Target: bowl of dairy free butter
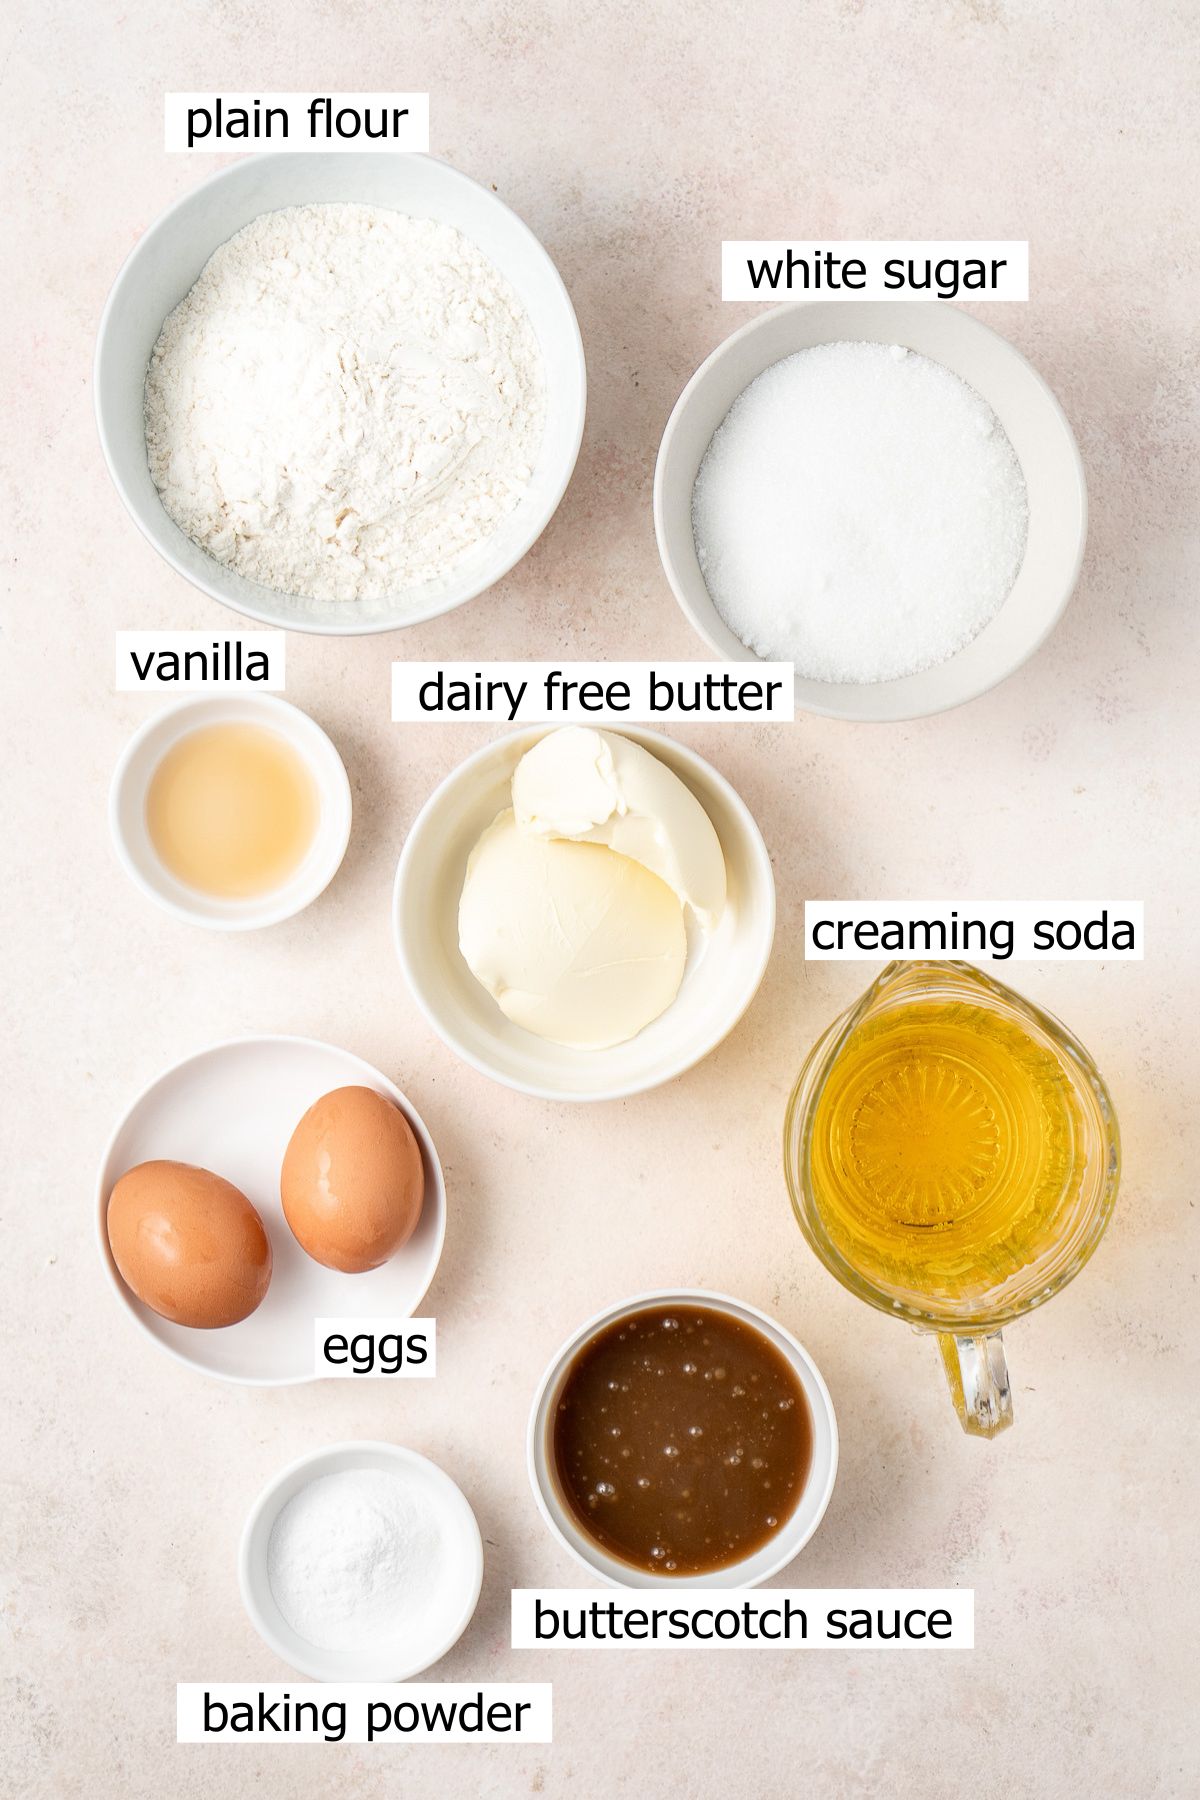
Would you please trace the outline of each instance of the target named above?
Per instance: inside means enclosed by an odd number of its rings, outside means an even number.
[[[409,832],[397,869],[392,910],[397,951],[412,993],[436,1032],[464,1061],[513,1089],[543,1098],[580,1101],[622,1098],[667,1082],[702,1060],[732,1030],[754,997],[770,957],[776,914],[770,856],[752,815],[729,783],[700,756],[658,733],[631,726],[612,731],[570,726],[515,730],[466,759],[433,793]]]

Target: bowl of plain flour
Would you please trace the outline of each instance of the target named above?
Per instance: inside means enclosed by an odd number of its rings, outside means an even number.
[[[527,552],[556,511],[575,465],[584,422],[587,373],[571,299],[548,254],[524,223],[491,192],[443,162],[413,153],[249,157],[185,195],[144,234],[117,277],[101,321],[95,364],[95,403],[102,447],[119,494],[142,533],[171,566],[211,597],[262,623],[317,633],[349,636],[415,624],[454,609],[495,583]]]

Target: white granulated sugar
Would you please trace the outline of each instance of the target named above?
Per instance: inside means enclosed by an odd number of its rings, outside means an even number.
[[[301,1638],[316,1648],[359,1655],[365,1659],[403,1643],[427,1612],[441,1576],[442,1536],[435,1508],[416,1484],[379,1469],[361,1468],[316,1478],[295,1494],[280,1511],[270,1534],[267,1556],[269,1588],[282,1617]]]
[[[544,414],[543,364],[529,319],[509,284],[466,237],[448,225],[362,204],[326,204],[266,212],[217,249],[189,293],[167,319],[151,357],[144,394],[149,468],[169,514],[186,534],[218,561],[278,591],[319,600],[375,600],[447,576],[489,537],[526,490],[541,442]]]
[[[700,567],[718,612],[739,640],[768,660],[792,661],[801,676],[829,682],[876,682],[913,674],[944,661],[971,641],[996,614],[1012,587],[1023,559],[1027,530],[1027,492],[1015,453],[993,412],[974,390],[942,365],[896,346],[844,342],[808,348],[768,368],[739,396],[714,436],[697,475],[693,497],[693,528]]]

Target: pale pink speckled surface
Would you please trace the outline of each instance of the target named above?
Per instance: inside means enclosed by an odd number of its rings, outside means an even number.
[[[26,1796],[547,1796],[1188,1795],[1200,1784],[1194,1732],[1197,1245],[1193,1211],[1198,1001],[1194,942],[1196,609],[1196,14],[1186,0],[997,0],[600,4],[73,4],[21,2],[2,42],[6,177],[22,240],[4,280],[5,784],[9,792],[4,1239],[4,1792]],[[755,1009],[722,1050],[671,1089],[621,1105],[575,1112],[517,1099],[457,1064],[414,1012],[388,942],[388,888],[406,826],[433,783],[486,734],[481,728],[399,729],[386,722],[390,640],[291,642],[289,693],[332,731],[352,772],[357,828],[340,880],[308,915],[266,934],[228,941],[176,927],[124,883],[109,852],[103,800],[113,759],[152,702],[110,692],[114,628],[230,624],[161,565],[127,520],[100,464],[88,370],[102,298],[126,250],[161,208],[218,164],[161,153],[162,91],[214,87],[431,90],[434,150],[497,189],[547,242],[573,292],[588,352],[592,406],[579,471],[560,513],[530,558],[485,600],[404,638],[405,653],[430,657],[697,655],[658,569],[649,511],[653,453],[671,402],[698,360],[747,314],[716,297],[721,237],[1029,237],[1032,303],[983,311],[1044,370],[1075,424],[1090,476],[1093,524],[1084,578],[1065,623],[1031,667],[970,709],[922,724],[869,730],[822,723],[683,731],[737,783],[772,846],[781,898],[777,952]],[[1151,949],[1144,966],[1029,969],[1022,984],[1076,1028],[1111,1078],[1124,1128],[1128,1176],[1111,1236],[1077,1287],[1010,1335],[1019,1424],[991,1448],[959,1434],[930,1347],[843,1295],[798,1241],[779,1175],[782,1103],[804,1049],[868,971],[803,965],[796,943],[803,897],[1146,898]],[[973,1584],[979,1647],[973,1655],[517,1655],[506,1648],[508,1588],[573,1578],[532,1507],[522,1462],[526,1406],[546,1356],[579,1318],[622,1291],[679,1280],[722,1286],[773,1310],[804,1338],[828,1376],[841,1417],[844,1465],[826,1524],[790,1577],[807,1585]],[[122,1321],[101,1278],[91,1228],[94,1165],[116,1109],[166,1062],[228,1033],[274,1029],[331,1037],[384,1066],[413,1096],[441,1144],[453,1210],[433,1300],[442,1335],[437,1383],[259,1392],[211,1385],[161,1358]],[[350,1435],[395,1436],[443,1461],[475,1503],[489,1547],[482,1606],[438,1678],[553,1678],[558,1732],[550,1749],[220,1750],[173,1745],[176,1679],[287,1679],[242,1616],[233,1558],[244,1510],[272,1470],[311,1446]]]

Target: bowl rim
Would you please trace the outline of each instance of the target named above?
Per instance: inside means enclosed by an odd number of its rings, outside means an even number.
[[[697,1305],[757,1324],[773,1342],[780,1338],[788,1347],[788,1359],[800,1380],[811,1408],[815,1391],[830,1431],[829,1461],[815,1515],[803,1535],[794,1541],[788,1538],[789,1520],[780,1527],[774,1542],[788,1546],[752,1580],[705,1583],[709,1587],[734,1589],[760,1586],[793,1561],[812,1539],[825,1517],[837,1480],[840,1440],[835,1408],[827,1383],[812,1355],[788,1328],[756,1305],[716,1290],[680,1286],[653,1289],[603,1307],[573,1331],[551,1358],[535,1390],[526,1431],[526,1468],[538,1510],[555,1539],[592,1577],[633,1592],[631,1584],[620,1575],[631,1567],[596,1544],[595,1555],[606,1566],[603,1570],[585,1556],[553,1517],[542,1480],[542,1443],[546,1422],[542,1416],[551,1393],[584,1343],[602,1327],[632,1313],[662,1304]],[[639,1590],[696,1591],[694,1577],[655,1577],[648,1571],[637,1571],[650,1579],[636,1584]],[[741,1563],[710,1573],[721,1577],[736,1572]],[[800,1498],[807,1493],[811,1470]]]
[[[364,1680],[362,1673],[348,1673],[339,1653],[312,1646],[312,1658],[302,1664],[294,1660],[292,1650],[281,1642],[259,1605],[253,1591],[251,1543],[280,1489],[308,1468],[317,1471],[322,1464],[331,1464],[326,1473],[336,1473],[354,1464],[352,1459],[365,1453],[372,1457],[381,1457],[410,1470],[416,1464],[435,1473],[436,1485],[447,1486],[457,1496],[473,1529],[463,1532],[470,1559],[468,1598],[433,1656],[380,1680],[405,1681],[425,1671],[447,1655],[467,1629],[477,1609],[482,1586],[484,1555],[482,1536],[473,1507],[458,1483],[433,1459],[406,1446],[375,1439],[348,1439],[307,1452],[289,1462],[262,1486],[250,1508],[242,1528],[237,1557],[239,1587],[245,1613],[266,1646],[288,1666],[318,1681],[347,1682]],[[269,1589],[269,1578],[264,1567],[262,1573]]]
[[[540,258],[564,307],[565,342],[570,346],[575,375],[574,412],[570,451],[528,527],[515,542],[513,553],[501,564],[481,564],[479,583],[449,602],[437,597],[404,619],[285,619],[264,600],[235,599],[221,589],[218,577],[208,574],[208,564],[221,575],[231,572],[206,554],[203,572],[185,567],[169,544],[161,544],[152,536],[142,508],[119,474],[102,401],[101,369],[107,353],[113,323],[128,285],[137,279],[139,262],[164,228],[203,194],[222,184],[244,178],[247,166],[297,159],[294,152],[276,151],[245,155],[200,180],[156,215],[127,253],[114,278],[101,311],[91,367],[93,411],[105,466],[126,512],[152,550],[189,585],[226,608],[257,623],[309,636],[350,637],[378,635],[420,625],[451,613],[495,586],[523,559],[553,519],[574,474],[586,422],[587,374],[583,341],[573,303],[556,263],[537,235],[498,194],[445,159],[422,152],[366,151],[313,153],[340,164],[352,159],[394,162],[398,155],[442,168],[451,179],[474,189],[506,218],[508,228]],[[269,597],[273,591],[245,576],[240,579]]]
[[[338,874],[348,846],[353,822],[353,797],[348,775],[337,747],[321,725],[300,707],[276,694],[255,694],[237,686],[170,702],[141,723],[126,742],[115,766],[108,791],[108,816],[111,840],[122,870],[140,892],[175,919],[198,928],[223,933],[261,930],[297,916],[320,897]],[[325,807],[314,842],[328,845],[309,879],[287,899],[288,886],[250,897],[242,914],[212,918],[154,884],[132,854],[121,819],[121,809],[136,758],[156,732],[190,712],[219,711],[223,704],[262,712],[264,727],[283,735],[305,760],[316,783],[334,795],[336,813],[330,812],[328,829],[324,821]],[[173,744],[186,734],[186,728],[171,739]]]
[[[766,904],[766,925],[749,982],[738,1009],[713,1036],[705,1034],[651,1076],[568,1092],[553,1086],[503,1073],[462,1041],[428,1003],[414,955],[410,955],[405,921],[409,888],[417,882],[415,867],[419,835],[427,830],[449,792],[511,740],[509,735],[493,738],[458,763],[432,791],[411,823],[399,856],[392,891],[392,938],[407,986],[430,1028],[457,1057],[481,1074],[511,1090],[541,1100],[583,1105],[628,1099],[672,1082],[700,1063],[728,1037],[744,1017],[760,989],[773,951],[777,906],[773,867],[763,835],[747,804],[726,777],[693,749],[650,728],[625,724],[611,725],[601,718],[595,728],[626,735],[654,754],[656,745],[665,745],[694,772],[699,770],[719,791],[744,829],[756,886]],[[548,724],[512,727],[509,731],[528,737],[531,744],[560,727]]]
[[[134,1297],[118,1273],[107,1236],[107,1203],[116,1179],[110,1171],[117,1142],[130,1119],[157,1087],[193,1063],[249,1045],[289,1045],[334,1052],[356,1066],[369,1083],[378,1082],[400,1108],[410,1124],[433,1173],[433,1186],[437,1199],[437,1232],[427,1281],[413,1300],[411,1318],[429,1293],[441,1262],[446,1236],[448,1204],[444,1173],[434,1137],[409,1096],[370,1062],[339,1045],[299,1034],[248,1033],[210,1043],[179,1058],[160,1070],[135,1093],[121,1111],[106,1138],[96,1175],[96,1241],[102,1265],[124,1312],[140,1335],[181,1365],[206,1378],[241,1387],[258,1388],[298,1387],[326,1379],[315,1368],[303,1374],[282,1376],[231,1374],[215,1370],[174,1344],[157,1337],[142,1318]],[[430,1203],[428,1193],[422,1207]]]
[[[1086,549],[1088,530],[1088,497],[1085,467],[1072,426],[1054,391],[1039,370],[1008,337],[963,308],[942,300],[873,302],[927,315],[952,313],[966,322],[966,328],[996,341],[1025,368],[1061,431],[1078,497],[1079,529],[1069,571],[1061,592],[1028,644],[968,693],[943,704],[897,706],[865,717],[811,691],[824,686],[834,697],[846,687],[866,685],[883,693],[898,682],[912,680],[911,675],[871,684],[816,683],[798,675],[795,683],[805,682],[805,697],[797,700],[797,708],[812,715],[865,725],[898,723],[936,716],[975,701],[999,686],[1040,650],[1064,615],[1077,587]],[[748,646],[744,658],[733,658],[713,632],[704,610],[695,606],[689,583],[685,581],[672,554],[663,496],[668,458],[681,428],[683,415],[712,370],[744,340],[767,327],[777,316],[815,307],[837,309],[837,316],[846,318],[846,340],[857,341],[853,330],[854,304],[812,298],[770,306],[727,335],[703,359],[682,388],[666,421],[656,458],[653,488],[654,528],[661,566],[677,605],[704,642],[725,661],[762,661]],[[715,604],[709,595],[709,606],[715,614]]]

